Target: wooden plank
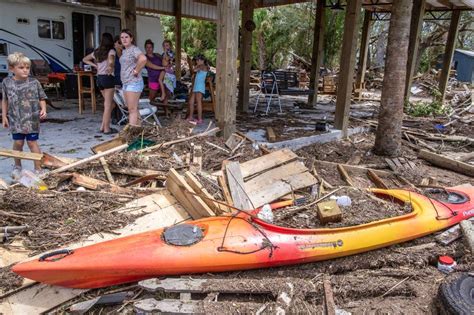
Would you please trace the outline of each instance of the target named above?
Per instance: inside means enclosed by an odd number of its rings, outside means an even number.
[[[352,0],[347,3],[344,25],[343,41],[340,62],[340,71],[339,80],[337,88],[336,110],[335,115],[334,125],[336,129],[342,130],[343,136],[347,136],[347,132],[349,121],[349,116],[351,99],[355,66],[356,48],[358,29],[357,24],[361,10],[362,0]]]
[[[233,133],[227,140],[225,143],[226,147],[227,147],[231,150],[233,150],[244,138],[240,136],[235,133]]]
[[[298,157],[295,153],[288,149],[283,149],[278,151],[272,152],[252,160],[245,162],[240,165],[243,178],[245,180],[250,176],[254,175],[273,168],[282,164],[289,162],[298,158]]]
[[[233,202],[235,207],[242,210],[252,210],[253,208],[251,202],[245,189],[244,182],[240,168],[239,162],[233,161],[225,164],[227,178],[229,186],[230,194],[231,192]]]
[[[78,166],[84,165],[91,162],[106,156],[123,150],[127,148],[129,144],[124,144],[122,145],[103,152],[94,155],[83,159],[78,161],[64,166],[49,172],[44,176],[41,177],[46,177],[51,174],[55,174],[60,173]]]
[[[208,313],[204,302],[193,300],[188,301],[165,299],[159,301],[153,298],[149,298],[134,303],[135,310],[139,313],[147,313],[180,314],[204,314]],[[241,313],[237,310],[242,309],[247,313],[254,314],[263,306],[259,303],[249,302],[232,302],[232,308],[235,313]],[[226,309],[229,302],[223,301],[225,302],[212,302],[212,309],[218,310],[219,309]]]
[[[336,309],[330,278],[330,276],[326,275],[323,278],[324,299],[324,314],[327,315],[335,315],[336,313]]]
[[[397,166],[392,160],[393,159],[387,158],[385,158],[386,163],[387,163],[392,171],[396,172],[398,171],[398,167]]]
[[[233,202],[231,194],[227,185],[226,177],[225,175],[221,175],[217,177],[218,181],[219,184],[222,190],[224,197],[225,200],[228,205],[232,206],[234,205]]]
[[[136,40],[137,37],[137,33],[136,10],[136,0],[120,0],[121,27],[123,29],[129,29],[133,35]]]
[[[122,194],[134,194],[131,190],[100,180],[77,173],[72,173],[72,183],[76,185],[81,186],[93,190],[97,190],[102,189],[109,190],[112,192]]]
[[[266,128],[267,134],[267,138],[269,142],[275,142],[276,140],[276,135],[272,127],[268,127]]]
[[[376,186],[376,187],[384,189],[388,189],[388,187],[382,179],[376,174],[371,170],[369,170],[368,169],[367,174],[369,178]]]
[[[436,241],[445,246],[450,244],[456,240],[462,237],[462,232],[459,224],[456,224],[435,237]]]
[[[166,183],[166,187],[173,195],[185,208],[194,219],[198,219],[202,217],[215,216],[215,214],[203,200],[197,196],[192,195],[196,193],[186,181],[173,168],[169,171]]]
[[[96,154],[100,152],[104,152],[124,144],[126,143],[126,140],[122,137],[118,136],[110,140],[102,142],[96,145],[91,147],[92,152]]]
[[[138,283],[138,286],[149,292],[187,293],[212,293],[214,292],[239,294],[242,293],[261,294],[287,290],[287,282],[284,281],[276,283],[270,279],[245,279],[246,286],[242,286],[242,282],[235,279],[221,278],[199,279],[188,277],[182,277],[180,278],[164,278],[166,279],[155,278],[143,280]],[[313,284],[310,281],[302,279],[298,279],[298,284],[308,289],[308,291],[316,291]]]
[[[255,207],[259,207],[267,203],[274,201],[283,196],[295,190],[307,187],[314,185],[317,181],[309,172],[305,172],[286,178],[277,181],[266,187],[263,187],[258,191],[250,195],[250,199]]]
[[[301,161],[295,161],[288,164],[283,165],[273,169],[261,174],[261,175],[251,179],[245,183],[245,189],[247,193],[252,194],[256,192],[266,186],[270,185],[275,182],[282,179],[286,180],[292,176],[309,171],[306,167]]]
[[[474,165],[469,164],[449,158],[435,153],[430,152],[426,150],[420,150],[419,154],[418,156],[434,165],[457,172],[461,174],[467,175],[473,177],[474,177]]]
[[[396,166],[396,167],[401,169],[402,167],[403,169],[403,166],[401,162],[398,158],[395,158],[391,159]]]
[[[202,194],[202,195],[207,198],[202,198],[202,199],[209,207],[212,210],[217,214],[219,214],[223,212],[227,212],[231,211],[227,207],[219,205],[219,204],[213,201],[212,202],[213,197],[203,186],[199,181],[191,172],[187,171],[184,175],[184,178],[191,188],[198,194]]]
[[[39,153],[27,152],[14,150],[8,149],[0,149],[0,156],[10,157],[20,159],[37,161],[41,161],[43,154]]]
[[[347,172],[343,165],[338,163],[337,168],[341,176],[350,186],[355,187],[355,185],[350,176]]]
[[[111,172],[114,173],[126,175],[139,177],[155,175],[158,176],[166,176],[166,173],[162,171],[153,170],[151,169],[131,168],[128,167],[124,168],[117,167],[113,166],[115,167],[110,167]]]

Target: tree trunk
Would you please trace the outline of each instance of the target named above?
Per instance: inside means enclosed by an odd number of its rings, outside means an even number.
[[[259,68],[261,71],[266,70],[265,59],[265,40],[262,32],[259,32],[258,35],[258,48],[259,46],[258,53],[258,58]]]
[[[376,136],[374,151],[379,155],[398,156],[401,150],[401,130],[403,117],[404,99],[404,94],[406,78],[406,69],[408,53],[410,24],[411,20],[412,0],[400,0],[393,2],[388,39],[386,57],[386,63],[385,67],[378,126]]]

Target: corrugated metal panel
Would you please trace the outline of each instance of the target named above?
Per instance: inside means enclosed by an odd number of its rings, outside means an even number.
[[[182,12],[183,16],[185,16],[209,20],[217,20],[217,10],[216,6],[194,2],[193,0],[182,0]],[[136,5],[138,10],[142,9],[144,11],[153,11],[161,13],[166,14],[174,15],[174,0],[136,0]],[[119,3],[119,0],[116,2]]]
[[[216,6],[200,3],[195,2],[192,0],[182,0],[182,14],[188,16],[198,17],[200,18],[212,20],[216,20],[217,18],[217,8]]]

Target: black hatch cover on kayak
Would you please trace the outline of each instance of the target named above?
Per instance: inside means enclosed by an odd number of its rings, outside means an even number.
[[[197,226],[189,224],[180,224],[166,229],[163,233],[163,238],[166,243],[171,245],[180,246],[187,246],[192,245],[200,241],[203,237],[203,233],[201,229]]]

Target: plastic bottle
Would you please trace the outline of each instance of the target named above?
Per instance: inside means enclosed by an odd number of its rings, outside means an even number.
[[[28,170],[23,169],[21,172],[21,176],[19,180],[19,183],[26,187],[31,188],[37,189],[41,191],[47,190],[48,188],[46,184],[36,175],[32,172]]]
[[[440,271],[447,274],[453,271],[455,266],[457,265],[453,258],[449,256],[440,256],[438,260],[438,264],[437,266],[439,271]]]
[[[345,195],[341,196],[330,196],[330,199],[336,200],[337,205],[342,207],[351,206],[352,202],[350,197]]]
[[[274,218],[273,213],[273,212],[270,205],[269,204],[265,204],[265,206],[264,204],[259,212],[258,211],[257,217],[260,219],[269,223],[272,223]]]

